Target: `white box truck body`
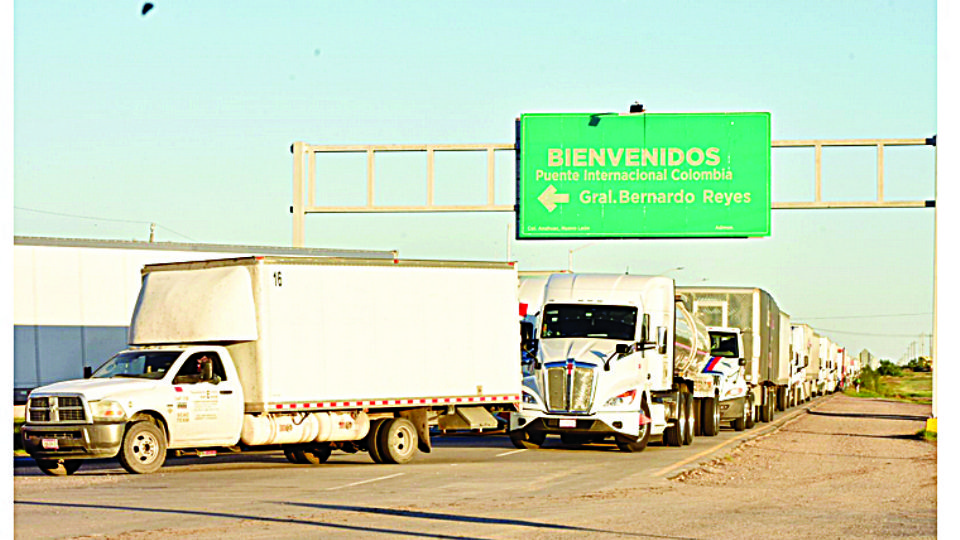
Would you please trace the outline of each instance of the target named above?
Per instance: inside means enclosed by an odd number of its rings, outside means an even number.
[[[491,411],[516,409],[521,394],[516,368],[519,334],[515,317],[517,270],[510,264],[274,257],[244,257],[230,259],[146,266],[129,331],[130,348],[105,363],[90,379],[60,382],[31,392],[23,431],[25,447],[46,473],[72,472],[84,458],[117,456],[129,472],[152,472],[162,465],[165,449],[192,450],[240,445],[283,445],[289,459],[298,463],[325,462],[332,449],[369,451],[375,462],[408,462],[417,450],[430,451],[428,424],[438,423],[446,429],[496,427]]]
[[[709,355],[709,341],[705,327],[676,302],[674,281],[668,278],[626,275],[554,274],[548,281],[538,322],[538,344],[533,374],[524,379],[523,400],[520,412],[510,414],[509,433],[515,445],[522,448],[540,447],[548,434],[558,434],[565,443],[597,442],[613,437],[620,449],[629,452],[643,450],[651,437],[662,437],[670,445],[690,444],[695,432],[693,391],[705,360]]]

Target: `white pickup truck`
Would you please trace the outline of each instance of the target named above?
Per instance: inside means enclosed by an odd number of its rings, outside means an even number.
[[[142,285],[129,330],[130,348],[112,357],[87,379],[61,382],[35,389],[29,396],[22,433],[25,448],[45,474],[74,474],[85,459],[116,457],[130,473],[151,473],[163,466],[168,450],[212,456],[219,449],[278,444],[293,463],[316,464],[326,461],[334,449],[350,452],[367,451],[377,463],[405,463],[419,450],[430,452],[429,425],[447,430],[492,428],[498,424],[493,414],[518,409],[521,391],[516,362],[520,336],[517,327],[517,273],[513,264],[288,257],[244,257],[197,262],[148,265],[142,271]]]

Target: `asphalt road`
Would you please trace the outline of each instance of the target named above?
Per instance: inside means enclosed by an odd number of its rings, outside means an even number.
[[[641,453],[623,454],[613,445],[565,446],[552,436],[540,450],[516,450],[504,434],[434,437],[434,452],[420,455],[407,465],[376,465],[366,453],[348,454],[336,452],[324,466],[291,465],[279,451],[223,455],[213,458],[171,458],[160,472],[152,475],[129,475],[113,461],[89,462],[71,477],[44,477],[29,460],[18,460],[14,467],[14,534],[16,538],[215,538],[234,535],[246,538],[343,538],[399,536],[436,538],[601,537],[659,537],[617,527],[617,514],[623,506],[611,506],[611,516],[598,516],[594,504],[588,526],[571,516],[570,508],[553,509],[543,501],[562,500],[564,505],[593,500],[620,491],[657,492],[669,478],[729,452],[740,443],[770,432],[800,416],[817,401],[778,414],[776,421],[739,433],[725,427],[717,437],[697,437],[691,446],[674,448],[653,444]]]

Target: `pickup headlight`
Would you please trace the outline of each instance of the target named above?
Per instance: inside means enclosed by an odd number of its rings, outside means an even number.
[[[101,400],[91,403],[92,415],[94,421],[109,422],[118,422],[126,420],[126,412],[119,402],[111,400]]]
[[[617,407],[624,406],[632,404],[635,398],[636,394],[636,390],[630,390],[610,399],[606,402],[605,406],[610,407]]]

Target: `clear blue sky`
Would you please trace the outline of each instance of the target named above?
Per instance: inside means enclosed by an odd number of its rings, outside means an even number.
[[[637,99],[653,112],[770,111],[774,139],[915,138],[937,134],[937,7],[934,1],[582,2],[191,2],[159,0],[145,17],[139,1],[78,2],[18,1],[13,5],[14,234],[146,240],[150,221],[160,225],[157,240],[290,246],[291,144],[513,142],[515,117],[526,111],[624,112]],[[782,309],[855,352],[863,348],[898,361],[910,342],[933,330],[933,212],[929,210],[850,211],[774,211],[772,238],[708,241],[508,242],[509,214],[307,216],[308,246],[399,250],[403,257],[503,260],[509,252],[522,269],[563,269],[572,248],[575,270],[643,273],[669,272],[681,284],[762,286],[775,295]],[[889,152],[886,198],[910,200],[934,198],[932,150]],[[854,153],[826,156],[824,198],[838,200],[874,198],[874,156]],[[774,153],[774,201],[809,200],[812,196],[812,160]],[[382,187],[380,203],[423,202],[419,170],[414,168]],[[438,192],[451,201],[482,202],[484,192],[453,171]],[[362,192],[362,171],[325,188],[335,198]],[[509,174],[498,181],[499,203],[513,203]]]

